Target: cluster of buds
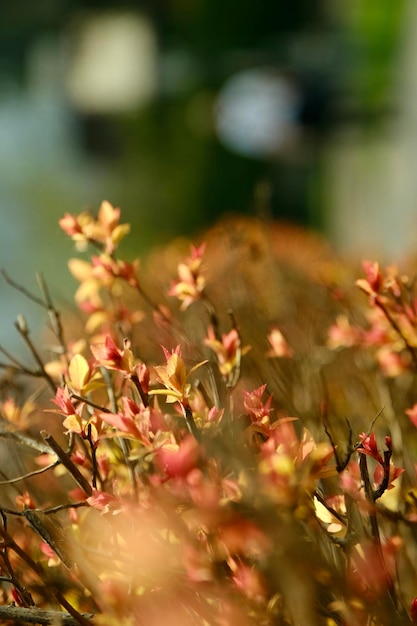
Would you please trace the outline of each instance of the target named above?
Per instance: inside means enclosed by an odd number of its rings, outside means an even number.
[[[356,284],[368,297],[369,309],[365,312],[366,326],[353,325],[346,314],[339,315],[335,323],[329,330],[328,346],[334,349],[357,346],[367,349],[371,346],[375,351],[376,360],[385,376],[396,377],[408,371],[417,365],[417,296],[413,292],[413,287],[407,275],[401,275],[395,266],[388,267],[384,273],[377,262],[364,261],[363,266],[366,278],[357,279]]]
[[[191,255],[182,262],[178,264],[178,279],[172,282],[171,287],[168,294],[177,298],[181,303],[181,309],[185,310],[193,303],[201,299],[203,295],[206,284],[206,280],[204,276],[201,272],[202,259],[205,251],[206,246],[203,242],[199,247],[191,246]]]
[[[63,218],[59,220],[59,224],[66,234],[70,236],[75,243],[78,250],[84,251],[90,243],[100,247],[107,254],[112,255],[120,242],[130,231],[130,224],[120,224],[120,208],[115,208],[107,201],[103,201],[101,205],[96,220],[89,212],[84,212],[76,216],[67,213]]]

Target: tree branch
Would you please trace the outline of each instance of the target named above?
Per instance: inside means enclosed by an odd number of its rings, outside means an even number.
[[[7,606],[0,606],[0,620],[9,620],[21,623],[45,625],[76,626],[80,623],[73,617],[67,613],[59,611],[49,611],[33,607],[31,608],[18,607],[14,605]],[[93,619],[94,615],[85,613],[81,616],[87,620]]]

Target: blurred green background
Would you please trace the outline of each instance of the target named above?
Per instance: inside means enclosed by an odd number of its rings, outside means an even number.
[[[66,260],[72,247],[56,224],[65,211],[96,210],[103,198],[122,208],[123,220],[133,224],[128,255],[141,255],[153,245],[178,235],[198,233],[225,213],[235,212],[293,221],[321,230],[342,253],[393,256],[412,250],[417,229],[417,192],[414,165],[417,149],[417,15],[414,1],[296,0],[290,3],[277,0],[147,0],[142,2],[107,0],[15,0],[0,7],[0,265],[24,284],[31,287],[35,270],[42,270],[54,289],[65,290]],[[0,292],[6,315],[17,307],[2,284]]]

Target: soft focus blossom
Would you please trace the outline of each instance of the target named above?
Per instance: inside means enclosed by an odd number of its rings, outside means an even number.
[[[417,403],[416,403],[409,409],[405,410],[405,412],[408,416],[413,425],[417,427]]]
[[[206,283],[204,276],[200,274],[201,263],[205,248],[205,243],[198,247],[191,246],[191,256],[183,262],[179,264],[177,269],[178,273],[178,280],[172,282],[168,295],[177,297],[181,302],[181,309],[185,310],[194,302],[200,299],[204,290]]]
[[[220,340],[217,338],[212,327],[209,327],[207,336],[204,342],[215,354],[216,356],[220,372],[225,378],[230,378],[236,368],[238,355],[244,355],[251,348],[248,346],[241,347],[241,343],[238,331],[234,328],[227,333],[222,335]]]
[[[355,284],[368,295],[370,304],[374,304],[378,297],[383,286],[383,276],[378,263],[365,260],[362,264],[366,277],[366,278],[357,280]]]
[[[130,230],[129,224],[119,224],[120,214],[120,208],[114,208],[108,201],[103,201],[101,205],[96,220],[89,213],[84,212],[76,216],[66,213],[64,217],[59,220],[59,224],[66,234],[72,238],[79,250],[84,250],[88,243],[98,244],[103,246],[104,251],[109,254],[113,253],[119,243]]]
[[[336,349],[344,347],[350,347],[356,345],[360,342],[362,335],[361,330],[351,325],[347,316],[345,315],[340,315],[336,318],[336,322],[329,328],[327,345],[332,349]]]
[[[291,348],[278,327],[273,327],[267,337],[271,348],[267,351],[266,356],[272,358],[276,357],[278,358],[287,357],[289,358],[293,356],[293,353]]]

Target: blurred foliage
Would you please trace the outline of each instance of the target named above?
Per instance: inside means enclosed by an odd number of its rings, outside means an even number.
[[[3,471],[0,507],[1,616],[16,622],[39,610],[40,624],[52,622],[59,605],[72,616],[64,616],[68,624],[138,625],[287,626],[383,626],[416,624],[416,533],[417,319],[415,261],[406,268],[410,278],[393,267],[382,270],[377,263],[364,263],[364,276],[354,283],[355,269],[337,259],[321,237],[297,227],[248,218],[224,219],[204,234],[205,243],[190,248],[188,240],[175,241],[156,250],[141,264],[120,258],[118,245],[130,228],[120,220],[120,211],[104,201],[97,216],[65,214],[59,224],[85,258],[71,259],[70,268],[79,284],[74,297],[83,318],[56,309],[46,284],[35,297],[6,276],[9,285],[39,303],[51,324],[41,342],[32,342],[27,324],[21,316],[16,327],[29,352],[21,359],[3,351],[0,397],[0,432],[8,462]]]
[[[392,92],[394,74],[405,9],[407,4],[406,0],[401,0],[394,3],[381,3],[375,0],[366,3],[360,2],[346,3],[346,28],[354,42],[358,55],[352,64],[350,69],[352,90],[359,95],[361,105],[369,112],[376,111],[387,106],[387,99]]]
[[[161,62],[170,53],[185,54],[188,71],[174,90],[164,91],[162,74],[159,95],[148,107],[122,115],[83,115],[74,110],[70,111],[74,131],[71,139],[79,152],[69,167],[53,173],[46,166],[44,174],[32,181],[24,157],[19,192],[28,208],[23,220],[36,213],[42,223],[42,233],[58,217],[58,213],[83,204],[94,208],[102,197],[117,201],[142,237],[132,245],[145,249],[153,242],[206,227],[226,212],[267,214],[322,228],[326,226],[325,188],[322,175],[325,143],[333,129],[347,121],[365,126],[390,114],[395,64],[406,0],[394,3],[366,2],[340,3],[337,7],[321,0],[299,0],[290,4],[269,0],[255,4],[248,0],[223,2],[208,0],[148,0],[143,2],[104,0],[39,0],[36,4],[22,0],[0,7],[0,84],[26,91],[32,46],[43,36],[55,41],[67,35],[76,17],[102,11],[139,10],[149,17],[156,31]],[[235,154],[221,144],[214,131],[213,108],[219,88],[239,70],[269,65],[286,73],[297,82],[305,97],[299,121],[300,141],[292,149],[276,156],[254,159]]]

